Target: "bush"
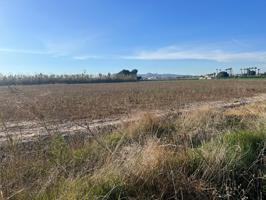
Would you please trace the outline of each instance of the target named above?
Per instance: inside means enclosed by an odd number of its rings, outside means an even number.
[[[229,74],[227,72],[223,71],[221,72],[219,72],[216,77],[219,78],[228,78],[229,76]]]

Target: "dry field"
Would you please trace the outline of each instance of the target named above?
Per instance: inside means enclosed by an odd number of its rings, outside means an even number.
[[[44,85],[32,86],[0,87],[0,112],[2,120],[9,121],[25,121],[34,119],[59,120],[87,119],[90,120],[116,117],[129,114],[135,111],[166,110],[176,110],[190,103],[222,100],[225,101],[234,98],[252,96],[258,93],[266,92],[266,80],[214,80],[210,81],[186,80],[181,81],[171,81],[127,83],[94,84],[74,85]]]
[[[162,200],[167,199],[171,200],[184,199],[190,200],[199,199],[203,200],[216,199],[232,200],[237,199],[248,199],[261,200],[266,198],[266,95],[266,81],[248,80],[217,80],[213,81],[184,81],[75,85],[56,85],[5,87],[0,88],[1,98],[1,131],[5,133],[8,139],[4,145],[0,146],[0,200],[9,199],[25,199],[48,200],[54,199],[71,200],[79,199],[130,200]],[[139,110],[143,113],[137,120],[124,122],[118,127],[101,130],[85,128],[86,138],[83,134],[63,135],[59,129],[44,140],[40,138],[31,142],[22,142],[11,137],[14,127],[6,126],[11,122],[28,121],[36,118],[48,133],[51,120],[71,121],[84,118],[91,120],[95,119],[120,117]],[[195,109],[187,110],[183,112],[167,112],[163,115],[154,115],[145,113],[145,111],[158,110],[165,111],[176,110],[181,111],[184,106],[191,103],[199,105]],[[241,99],[250,99],[244,104],[237,104]],[[64,129],[73,132],[67,125]],[[224,106],[226,102],[230,105],[238,106]],[[32,128],[35,133],[38,129]]]

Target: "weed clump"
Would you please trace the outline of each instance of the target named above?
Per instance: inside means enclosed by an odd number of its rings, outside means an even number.
[[[163,118],[152,116],[154,115],[149,114],[145,114],[141,120],[132,124],[131,123],[127,129],[127,136],[133,140],[143,141],[146,138],[152,137],[159,138],[163,140],[168,140],[172,138],[174,133],[176,129],[176,127],[173,120],[167,116],[161,117]]]

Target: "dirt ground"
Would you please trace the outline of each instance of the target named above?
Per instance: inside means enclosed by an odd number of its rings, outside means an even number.
[[[17,122],[2,122],[0,129],[0,144],[4,144],[10,139],[21,142],[27,142],[32,141],[48,136],[59,133],[60,134],[65,135],[84,134],[89,136],[96,129],[101,129],[107,127],[112,127],[114,128],[124,123],[136,121],[140,120],[145,113],[149,113],[155,116],[159,117],[168,114],[175,113],[179,113],[186,112],[199,109],[199,108],[207,106],[211,108],[223,109],[242,106],[248,104],[264,101],[266,100],[266,94],[264,93],[252,97],[240,98],[234,98],[228,101],[215,101],[203,102],[191,103],[186,105],[179,109],[163,110],[151,110],[147,112],[145,111],[135,111],[123,116],[114,118],[105,118],[97,120],[84,119],[78,120],[64,121],[64,122],[57,120],[50,121],[42,120],[23,121]]]

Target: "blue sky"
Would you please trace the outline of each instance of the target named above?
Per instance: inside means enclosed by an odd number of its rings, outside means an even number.
[[[213,71],[217,68],[232,67],[237,71],[243,66],[256,66],[262,68],[262,71],[266,71],[266,28],[265,24],[266,16],[266,0],[260,0],[63,0],[0,0],[0,73],[19,73],[30,74],[42,72],[47,73],[79,73],[85,70],[89,73],[95,74],[99,73],[116,72],[124,68],[137,68],[142,73],[150,72],[188,74],[202,74]]]

